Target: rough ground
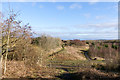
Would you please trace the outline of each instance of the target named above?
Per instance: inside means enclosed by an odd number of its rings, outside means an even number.
[[[95,69],[89,68],[78,68],[74,71],[73,72],[65,71],[65,70],[61,68],[60,70],[51,68],[42,68],[38,67],[36,70],[32,69],[29,68],[25,66],[23,62],[10,62],[10,61],[6,64],[8,64],[7,69],[7,74],[2,77],[6,78],[2,80],[120,80],[120,78],[119,74],[111,72],[108,73],[100,71]]]
[[[50,57],[50,58],[52,57],[52,60],[50,60],[51,64],[51,66],[49,65],[45,67],[42,67],[38,66],[34,68],[30,67],[26,65],[25,65],[23,61],[8,61],[7,64],[7,71],[5,75],[3,77],[4,79],[2,80],[120,80],[120,73],[114,72],[107,72],[99,70],[97,70],[93,68],[91,68],[91,64],[101,63],[100,61],[96,62],[87,61],[83,55],[81,54],[80,50],[83,49],[87,49],[84,47],[74,47],[68,46],[67,48],[66,46],[64,50]]]
[[[72,47],[68,46],[69,47],[65,47],[65,50],[58,53],[59,54],[53,55],[53,58],[55,58],[59,60],[86,60],[86,59],[82,53],[81,55],[79,48]]]

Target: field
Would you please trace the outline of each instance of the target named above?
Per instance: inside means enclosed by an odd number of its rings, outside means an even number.
[[[95,55],[95,53],[100,45],[102,43],[104,48],[105,41],[88,41],[72,40],[68,40],[66,41],[62,40],[61,42],[61,46],[60,46],[57,48],[49,50],[46,54],[47,54],[47,58],[46,55],[43,59],[42,66],[39,62],[40,65],[35,64],[29,65],[27,65],[31,63],[30,62],[26,65],[25,61],[13,60],[11,60],[7,61],[7,70],[5,75],[3,77],[5,78],[2,80],[8,80],[12,79],[19,80],[112,80],[119,80],[120,78],[120,67],[119,69],[120,63],[116,60],[120,60],[118,59],[114,60],[114,56],[116,58],[118,57],[117,52],[118,48],[117,43],[115,43],[113,44],[117,46],[117,48],[113,47],[111,44],[111,42],[107,41],[108,43],[107,49],[109,45],[110,46],[114,49],[114,54],[115,55],[111,54],[111,56],[99,55],[96,53]],[[34,48],[37,49],[38,47],[35,42],[30,45],[34,45]],[[93,49],[96,44],[97,46],[97,48],[93,50]],[[105,52],[107,50],[103,49],[105,50],[103,54],[107,53]],[[111,63],[107,60],[111,60],[112,61]],[[108,65],[108,63],[110,64],[112,65]],[[106,54],[110,55],[109,54],[109,53]],[[91,51],[92,48],[92,53]],[[16,72],[17,70],[17,74]],[[98,45],[99,43],[99,46]],[[115,52],[116,50],[116,53]]]

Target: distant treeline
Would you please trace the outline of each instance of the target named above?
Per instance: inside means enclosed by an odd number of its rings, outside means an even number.
[[[63,43],[67,46],[83,46],[87,43],[85,41],[81,41],[81,40],[76,39],[74,40],[62,40]]]

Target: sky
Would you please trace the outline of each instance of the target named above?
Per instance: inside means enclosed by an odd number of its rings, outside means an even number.
[[[38,35],[42,34],[46,34],[55,37],[60,37],[60,38],[65,40],[74,39],[87,40],[106,39],[118,39],[118,3],[116,2],[13,2],[7,3],[9,2],[6,2],[2,3],[2,13],[5,15],[7,15],[9,11],[8,7],[9,7],[10,4],[10,8],[14,10],[15,12],[19,12],[20,14],[17,18],[18,20],[22,20],[24,25],[25,24],[29,23],[32,27],[32,30],[38,34]]]

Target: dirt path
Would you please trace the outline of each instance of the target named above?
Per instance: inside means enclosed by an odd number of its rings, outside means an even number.
[[[75,53],[80,52],[80,54],[83,53],[82,55],[84,55],[84,57],[88,60],[92,60],[88,55],[88,53],[89,45],[84,45],[86,46],[81,46],[78,48],[76,49],[79,50]],[[62,49],[58,51],[53,53],[50,55],[48,56],[51,57],[58,54],[63,51],[64,51],[65,47],[64,48],[64,43],[62,46]],[[72,49],[75,50],[75,48]],[[70,47],[70,46],[69,45],[69,47]],[[68,50],[68,52],[69,52],[69,51]],[[72,52],[72,51],[71,50],[71,52]]]
[[[50,57],[55,55],[59,53],[64,50],[64,45],[62,45],[62,49],[53,53],[50,55],[48,56]]]
[[[21,61],[17,62],[15,61],[11,62],[11,61],[6,64],[8,64],[7,68],[8,70],[6,75],[4,75],[5,78],[13,77],[20,78],[18,77],[23,77],[27,78],[24,80],[28,80],[27,76],[34,77],[40,77],[37,79],[33,79],[31,78],[30,80],[42,80],[42,78],[47,78],[44,80],[49,80],[49,78],[59,78],[58,80],[105,80],[103,79],[109,80],[113,79],[114,80],[120,80],[120,76],[119,78],[116,74],[112,73],[106,73],[99,70],[97,70],[93,68],[91,68],[91,63],[89,63],[93,61],[83,60],[84,57],[85,59],[85,57],[81,52],[80,50],[87,50],[88,46],[84,46],[76,48],[74,47],[70,47],[72,46],[64,47],[63,45],[62,49],[52,54],[50,57],[55,56],[55,58],[58,58],[54,60],[57,61],[55,63],[53,60],[53,62],[52,66],[47,68],[39,67],[35,69],[31,69],[24,64],[24,62],[19,62]],[[56,80],[58,79],[50,79],[52,80]],[[25,79],[19,79],[22,80],[23,80]],[[8,79],[4,79],[6,80]],[[16,79],[18,80],[20,80],[18,79]],[[68,60],[70,61],[67,61]]]

